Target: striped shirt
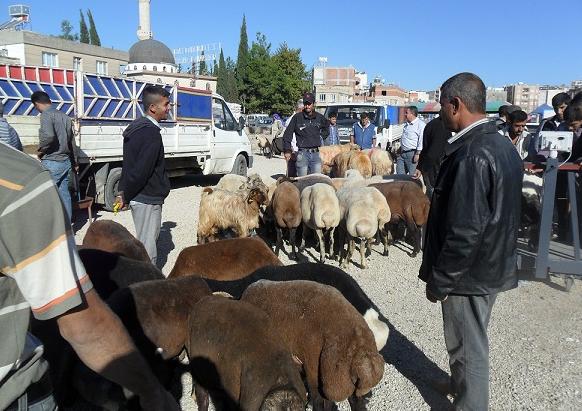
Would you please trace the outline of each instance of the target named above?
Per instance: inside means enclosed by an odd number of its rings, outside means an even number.
[[[41,359],[42,349],[40,343],[27,333],[31,311],[35,318],[42,320],[54,318],[81,304],[81,293],[91,289],[92,285],[80,260],[61,200],[49,172],[36,160],[4,144],[0,144],[0,331],[0,410],[4,408],[21,395],[32,381],[37,381],[46,370],[46,363]]]
[[[7,122],[5,118],[0,117],[0,141],[5,143],[17,149],[18,150],[23,151],[22,144],[18,134],[14,128]]]

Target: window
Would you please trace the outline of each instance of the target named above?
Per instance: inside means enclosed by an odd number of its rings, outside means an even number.
[[[214,98],[212,106],[214,123],[215,127],[223,130],[230,131],[236,130],[237,126],[237,123],[234,118],[229,109],[222,101]]]
[[[108,73],[108,67],[107,62],[97,60],[96,63],[96,70],[97,74],[102,75],[107,75]]]
[[[237,123],[234,118],[227,105],[223,102],[222,101],[226,122],[226,130],[230,130],[233,131],[237,129]]]
[[[325,102],[326,100],[326,95],[322,93],[323,94],[319,94],[319,101],[321,102]]]
[[[58,67],[58,55],[54,53],[44,52],[42,52],[42,65],[46,67]]]
[[[119,73],[122,74],[127,70],[125,69],[129,69],[129,66],[127,66],[124,64],[120,64],[119,67]]]
[[[382,90],[381,94],[382,92],[382,96],[386,96],[387,95],[387,91],[386,90]]]
[[[74,57],[73,60],[73,70],[77,70],[81,71],[82,69],[82,58],[80,57]]]

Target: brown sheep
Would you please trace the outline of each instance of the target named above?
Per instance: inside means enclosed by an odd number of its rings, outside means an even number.
[[[257,237],[230,239],[184,248],[180,253],[173,268],[168,277],[172,278],[189,275],[195,275],[216,280],[234,280],[243,278],[260,268],[272,265],[279,266],[283,264],[264,241]]]
[[[358,170],[364,178],[370,178],[372,175],[372,164],[369,156],[365,153],[361,151],[347,151],[349,152],[340,153],[333,159],[332,172],[333,177],[345,177],[346,170],[353,169]]]
[[[207,393],[211,395],[216,409],[232,409],[248,411],[276,411],[280,410],[299,411],[305,409],[307,395],[300,374],[300,367],[294,361],[271,319],[263,311],[248,303],[216,296],[209,296],[199,301],[194,308],[189,325],[190,338],[187,347],[192,375],[196,383],[196,399],[199,411],[206,411],[209,403]]]
[[[426,224],[430,207],[430,202],[427,196],[423,192],[421,186],[414,182],[400,181],[402,182],[394,182],[371,184],[370,187],[375,187],[383,194],[387,201],[391,211],[391,224],[401,221],[405,222],[409,232],[413,235],[414,241],[412,257],[416,256],[420,250],[421,246],[421,228]],[[384,239],[384,255],[388,255],[388,245],[387,236]]]
[[[351,144],[347,143],[349,144],[344,144],[328,146],[323,146],[319,148],[319,153],[321,161],[322,167],[322,173],[329,175],[332,168],[333,163],[333,159],[337,154],[353,150],[358,150],[361,148],[356,144]]]
[[[90,225],[84,237],[81,248],[99,249],[100,250],[119,254],[132,259],[147,262],[152,262],[146,250],[142,243],[138,240],[124,227],[119,223],[109,220],[99,220]]]
[[[250,232],[259,227],[259,219],[260,207],[267,201],[266,194],[262,188],[252,188],[247,194],[243,192],[231,192],[220,189],[213,189],[208,187],[203,190],[203,194],[201,198],[199,214],[199,222],[197,234],[199,244],[219,240],[218,234],[222,230],[227,230],[232,229],[238,237],[245,237],[249,236]]]
[[[372,168],[372,176],[380,176],[389,175],[393,173],[393,163],[392,159],[387,151],[377,148],[369,149],[363,151],[370,157]]]
[[[278,257],[280,249],[283,247],[282,230],[289,229],[289,239],[292,249],[292,258],[297,258],[296,249],[296,231],[302,221],[301,203],[299,190],[292,182],[286,181],[281,181],[275,190],[272,198],[271,207],[275,222],[275,227],[277,234],[277,240],[275,253]]]
[[[310,281],[298,281],[276,282],[261,280],[248,287],[240,299],[255,305],[268,313],[291,351],[302,363],[314,410],[328,406],[327,401],[340,402],[351,397],[350,404],[356,404],[381,380],[384,370],[384,360],[378,352],[372,332],[360,314],[335,288]]]

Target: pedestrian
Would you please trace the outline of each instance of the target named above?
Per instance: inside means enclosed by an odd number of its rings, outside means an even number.
[[[350,144],[357,144],[362,149],[373,149],[376,145],[376,128],[370,121],[369,114],[363,111],[360,115],[360,121],[353,124],[352,129],[352,133],[350,139]]]
[[[438,173],[444,154],[447,141],[451,136],[451,132],[447,130],[440,115],[429,122],[424,129],[423,134],[423,141],[422,148],[417,166],[414,176],[419,179],[422,176],[426,189],[426,193],[429,199],[432,198],[434,187]]]
[[[518,105],[504,104],[506,105],[501,105],[498,109],[498,117],[496,121],[496,126],[498,130],[503,130],[506,126],[507,121],[508,119],[508,115],[512,112],[517,110],[521,110],[521,109]]]
[[[328,117],[329,127],[329,133],[328,137],[324,141],[324,145],[328,146],[335,145],[339,145],[340,143],[337,125],[337,112],[331,112]]]
[[[445,157],[438,174],[426,229],[426,241],[419,276],[426,284],[426,297],[431,302],[441,301],[444,329],[444,338],[449,356],[451,392],[454,396],[454,407],[458,410],[487,410],[489,406],[489,346],[487,330],[492,308],[498,293],[517,287],[516,265],[517,261],[516,248],[520,216],[523,167],[517,152],[509,140],[499,134],[494,121],[487,120],[485,112],[486,89],[481,79],[472,73],[460,73],[445,81],[441,87],[440,114],[447,129],[457,133],[447,141]]]
[[[4,117],[4,105],[0,100],[0,141],[20,151],[23,151],[23,147],[19,136],[15,129],[10,125]]]
[[[76,148],[73,136],[73,131],[71,118],[64,113],[53,107],[50,98],[46,92],[42,91],[36,91],[31,96],[31,101],[36,109],[41,113],[40,118],[39,141],[38,156],[43,166],[48,169],[58,189],[70,222],[72,215],[72,206],[69,188],[69,176],[72,170],[78,171],[78,167],[76,159]]]
[[[287,171],[287,177],[296,177],[297,175],[296,162],[298,149],[296,141],[296,137],[294,132],[291,143],[292,152],[289,158],[285,157],[286,161]],[[285,125],[285,129],[288,127],[292,119],[297,113],[301,113],[304,107],[302,98],[297,102],[295,114],[294,113],[286,119]],[[281,138],[281,148],[283,143],[283,138]]]
[[[123,161],[121,178],[119,184],[120,192],[116,200],[120,207],[129,204],[132,214],[138,240],[142,242],[153,264],[157,264],[157,242],[161,228],[162,206],[170,191],[170,183],[164,160],[164,149],[159,122],[166,119],[170,110],[169,92],[160,86],[148,86],[144,89],[142,100],[145,116],[134,120],[123,133]]]
[[[555,95],[552,99],[552,106],[556,115],[548,119],[544,119],[540,124],[539,131],[561,131],[566,129],[567,127],[563,124],[564,120],[564,113],[567,107],[571,103],[571,98],[569,94],[564,92],[562,92]]]
[[[310,92],[304,94],[303,99],[304,108],[300,113],[296,113],[291,119],[283,135],[284,145],[284,154],[287,161],[291,158],[292,152],[292,143],[293,135],[295,135],[298,149],[297,154],[296,167],[298,176],[321,172],[321,160],[319,154],[319,148],[323,139],[327,138],[329,132],[328,123],[324,116],[314,110],[315,96]]]
[[[43,357],[43,345],[29,331],[30,313],[38,320],[56,321],[60,334],[68,341],[79,357],[89,368],[106,378],[126,388],[138,396],[142,407],[149,410],[178,410],[178,406],[171,396],[163,389],[145,361],[136,349],[121,322],[98,296],[79,258],[62,201],[49,171],[28,155],[16,151],[4,144],[0,144],[0,256],[0,394],[0,410],[55,410],[56,406],[48,371],[48,364]]]
[[[274,140],[283,134],[285,127],[279,114],[275,113],[274,115],[273,113],[273,123],[271,129],[271,138],[270,142],[272,146]]]
[[[398,156],[397,157],[397,174],[407,174],[414,175],[422,148],[423,141],[422,137],[425,126],[424,122],[418,118],[418,110],[416,106],[410,106],[405,108],[405,116],[406,120],[401,140],[401,144]]]
[[[516,110],[507,115],[507,119],[506,126],[498,132],[510,140],[522,159],[526,159],[529,155],[528,151],[530,151],[534,148],[529,144],[532,140],[531,134],[527,132],[527,121],[528,117],[527,113],[521,110]],[[536,153],[531,151],[531,156],[535,157]]]

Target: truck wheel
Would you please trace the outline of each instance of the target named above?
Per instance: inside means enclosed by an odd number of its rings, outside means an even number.
[[[118,167],[112,169],[109,173],[106,181],[105,192],[105,209],[109,211],[113,211],[114,203],[116,195],[118,191],[119,182],[121,177],[122,168]]]
[[[236,158],[231,173],[243,176],[247,176],[247,164],[245,156],[243,154],[239,154]]]

